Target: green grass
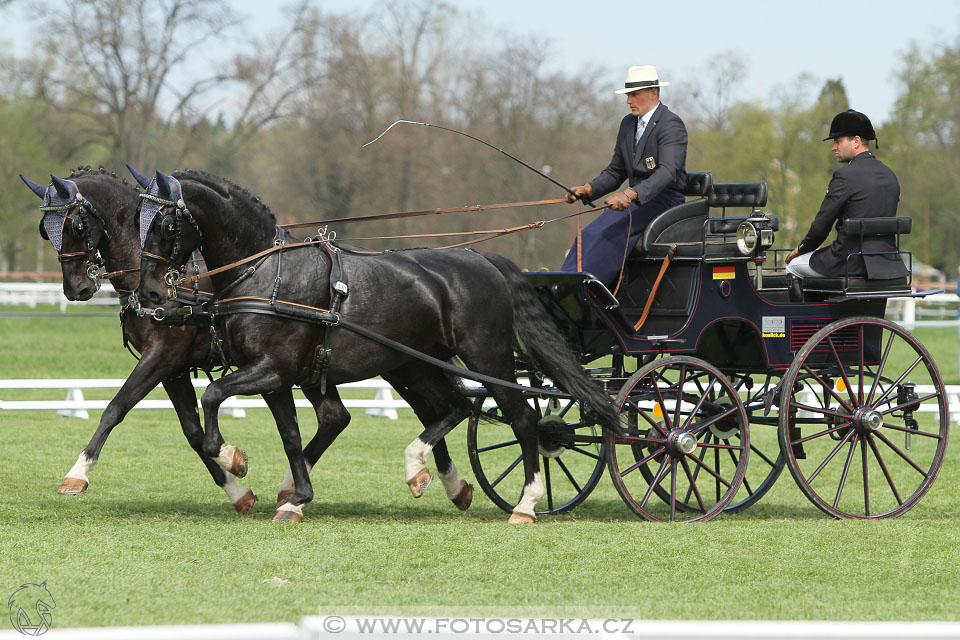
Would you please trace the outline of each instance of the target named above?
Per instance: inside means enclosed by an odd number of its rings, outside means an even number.
[[[516,526],[478,490],[471,510],[461,513],[449,504],[438,481],[420,500],[413,500],[403,481],[402,450],[421,430],[407,411],[399,422],[368,418],[360,411],[312,474],[316,496],[300,525],[271,525],[273,497],[286,465],[274,424],[266,411],[254,410],[244,419],[222,419],[223,436],[251,454],[250,474],[243,482],[262,498],[249,517],[239,518],[183,439],[172,412],[135,411],[111,434],[85,496],[57,496],[56,487],[94,431],[99,411],[89,421],[61,418],[52,412],[0,412],[0,596],[26,582],[46,582],[56,600],[54,627],[295,620],[322,610],[361,613],[528,616],[537,615],[687,619],[960,620],[960,482],[954,445],[930,493],[903,518],[873,522],[837,521],[825,517],[802,496],[787,472],[761,502],[744,513],[697,525],[664,525],[642,522],[618,499],[607,476],[586,503],[569,514],[542,518],[535,526]],[[0,377],[124,377],[135,361],[121,348],[116,318],[78,317],[63,318],[0,318]],[[955,330],[917,331],[936,358],[947,383],[957,383]],[[463,474],[471,479],[463,425],[449,439],[451,451]],[[299,412],[304,437],[311,436],[316,422],[308,410]],[[276,575],[290,583],[267,582]]]

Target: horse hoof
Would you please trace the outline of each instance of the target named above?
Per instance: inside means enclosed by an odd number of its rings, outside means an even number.
[[[85,493],[88,486],[88,481],[75,478],[66,477],[62,483],[58,490],[58,494],[65,495],[75,495]]]
[[[472,502],[473,492],[473,486],[470,484],[465,482],[461,490],[453,500],[453,503],[459,510],[464,511],[468,509]]]
[[[234,447],[230,471],[234,475],[239,478],[243,478],[247,474],[248,468],[248,458],[244,451],[236,447]]]
[[[272,520],[272,522],[291,522],[298,523],[302,521],[303,517],[302,512],[298,511],[278,510]]]
[[[256,495],[249,488],[246,494],[236,501],[233,505],[239,515],[248,515],[252,510],[258,499]]]
[[[276,508],[278,508],[283,505],[290,501],[293,495],[294,491],[291,489],[289,489],[278,491]]]
[[[513,512],[510,517],[508,521],[511,524],[531,524],[536,522],[536,517],[523,513]]]
[[[432,480],[432,475],[427,468],[423,468],[411,479],[407,481],[407,483],[414,497],[417,498],[421,497],[429,486]]]

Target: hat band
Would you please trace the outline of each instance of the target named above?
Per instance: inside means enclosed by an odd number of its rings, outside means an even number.
[[[659,84],[659,79],[654,79],[654,80],[631,82],[625,83],[625,88],[639,88],[653,86]]]

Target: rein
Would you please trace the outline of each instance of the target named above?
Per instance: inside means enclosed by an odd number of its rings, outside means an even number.
[[[310,222],[279,225],[283,229],[310,227],[333,224],[344,224],[356,222],[374,221],[452,213],[470,213],[488,210],[557,204],[566,202],[565,198],[545,200],[481,205],[469,205],[465,206],[414,211],[400,212],[341,218]]]
[[[466,232],[453,232],[433,234],[422,234],[403,236],[387,236],[371,238],[357,238],[362,240],[373,239],[393,239],[474,235],[486,234],[486,237],[435,248],[438,250],[464,247],[515,232],[535,228],[539,228],[551,223],[603,209],[603,206],[551,219],[538,221],[515,227],[498,229]],[[278,244],[243,259],[185,279],[177,280],[176,285],[187,285],[204,278],[213,276],[247,264],[277,251],[308,246],[314,246],[318,243],[330,241],[321,234],[319,238],[305,240],[301,242]],[[289,225],[277,225],[282,230],[299,226],[315,226],[317,222]],[[371,255],[383,253],[379,251],[369,251],[355,250],[352,252]],[[368,216],[359,218],[343,219],[353,221],[368,219],[374,216]],[[496,208],[504,205],[475,205],[479,207]],[[152,254],[148,257],[157,261],[163,261],[163,256],[152,257]],[[337,220],[323,221],[329,224]],[[405,215],[403,214],[381,214],[385,215]],[[469,209],[463,206],[458,209]],[[418,214],[423,212],[407,212]]]

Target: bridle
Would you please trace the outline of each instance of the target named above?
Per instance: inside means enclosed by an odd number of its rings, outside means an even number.
[[[89,201],[88,202],[78,191],[75,200],[65,205],[46,205],[39,208],[45,214],[49,212],[63,212],[64,220],[70,219],[73,232],[82,240],[85,247],[83,251],[64,253],[61,238],[61,246],[58,250],[58,262],[63,263],[78,260],[85,260],[87,276],[94,282],[98,291],[101,285],[100,273],[104,263],[98,247],[93,238],[92,228],[88,216],[95,218],[99,224],[104,238],[110,237],[103,219]],[[78,211],[77,215],[71,219],[70,215],[74,210]]]
[[[186,270],[187,255],[182,255],[182,262],[178,263],[174,262],[175,258],[182,252],[182,244],[184,229],[184,221],[190,224],[199,237],[202,245],[202,234],[198,224],[186,207],[182,199],[175,201],[164,199],[148,193],[142,193],[138,195],[142,200],[149,200],[161,205],[154,219],[151,223],[151,229],[156,222],[159,217],[160,233],[162,238],[173,241],[173,249],[169,258],[141,249],[141,260],[156,262],[168,266],[163,278],[172,299],[176,294],[176,285],[182,278],[182,272]],[[173,213],[166,213],[169,207],[173,207]],[[144,235],[144,245],[148,236]]]

